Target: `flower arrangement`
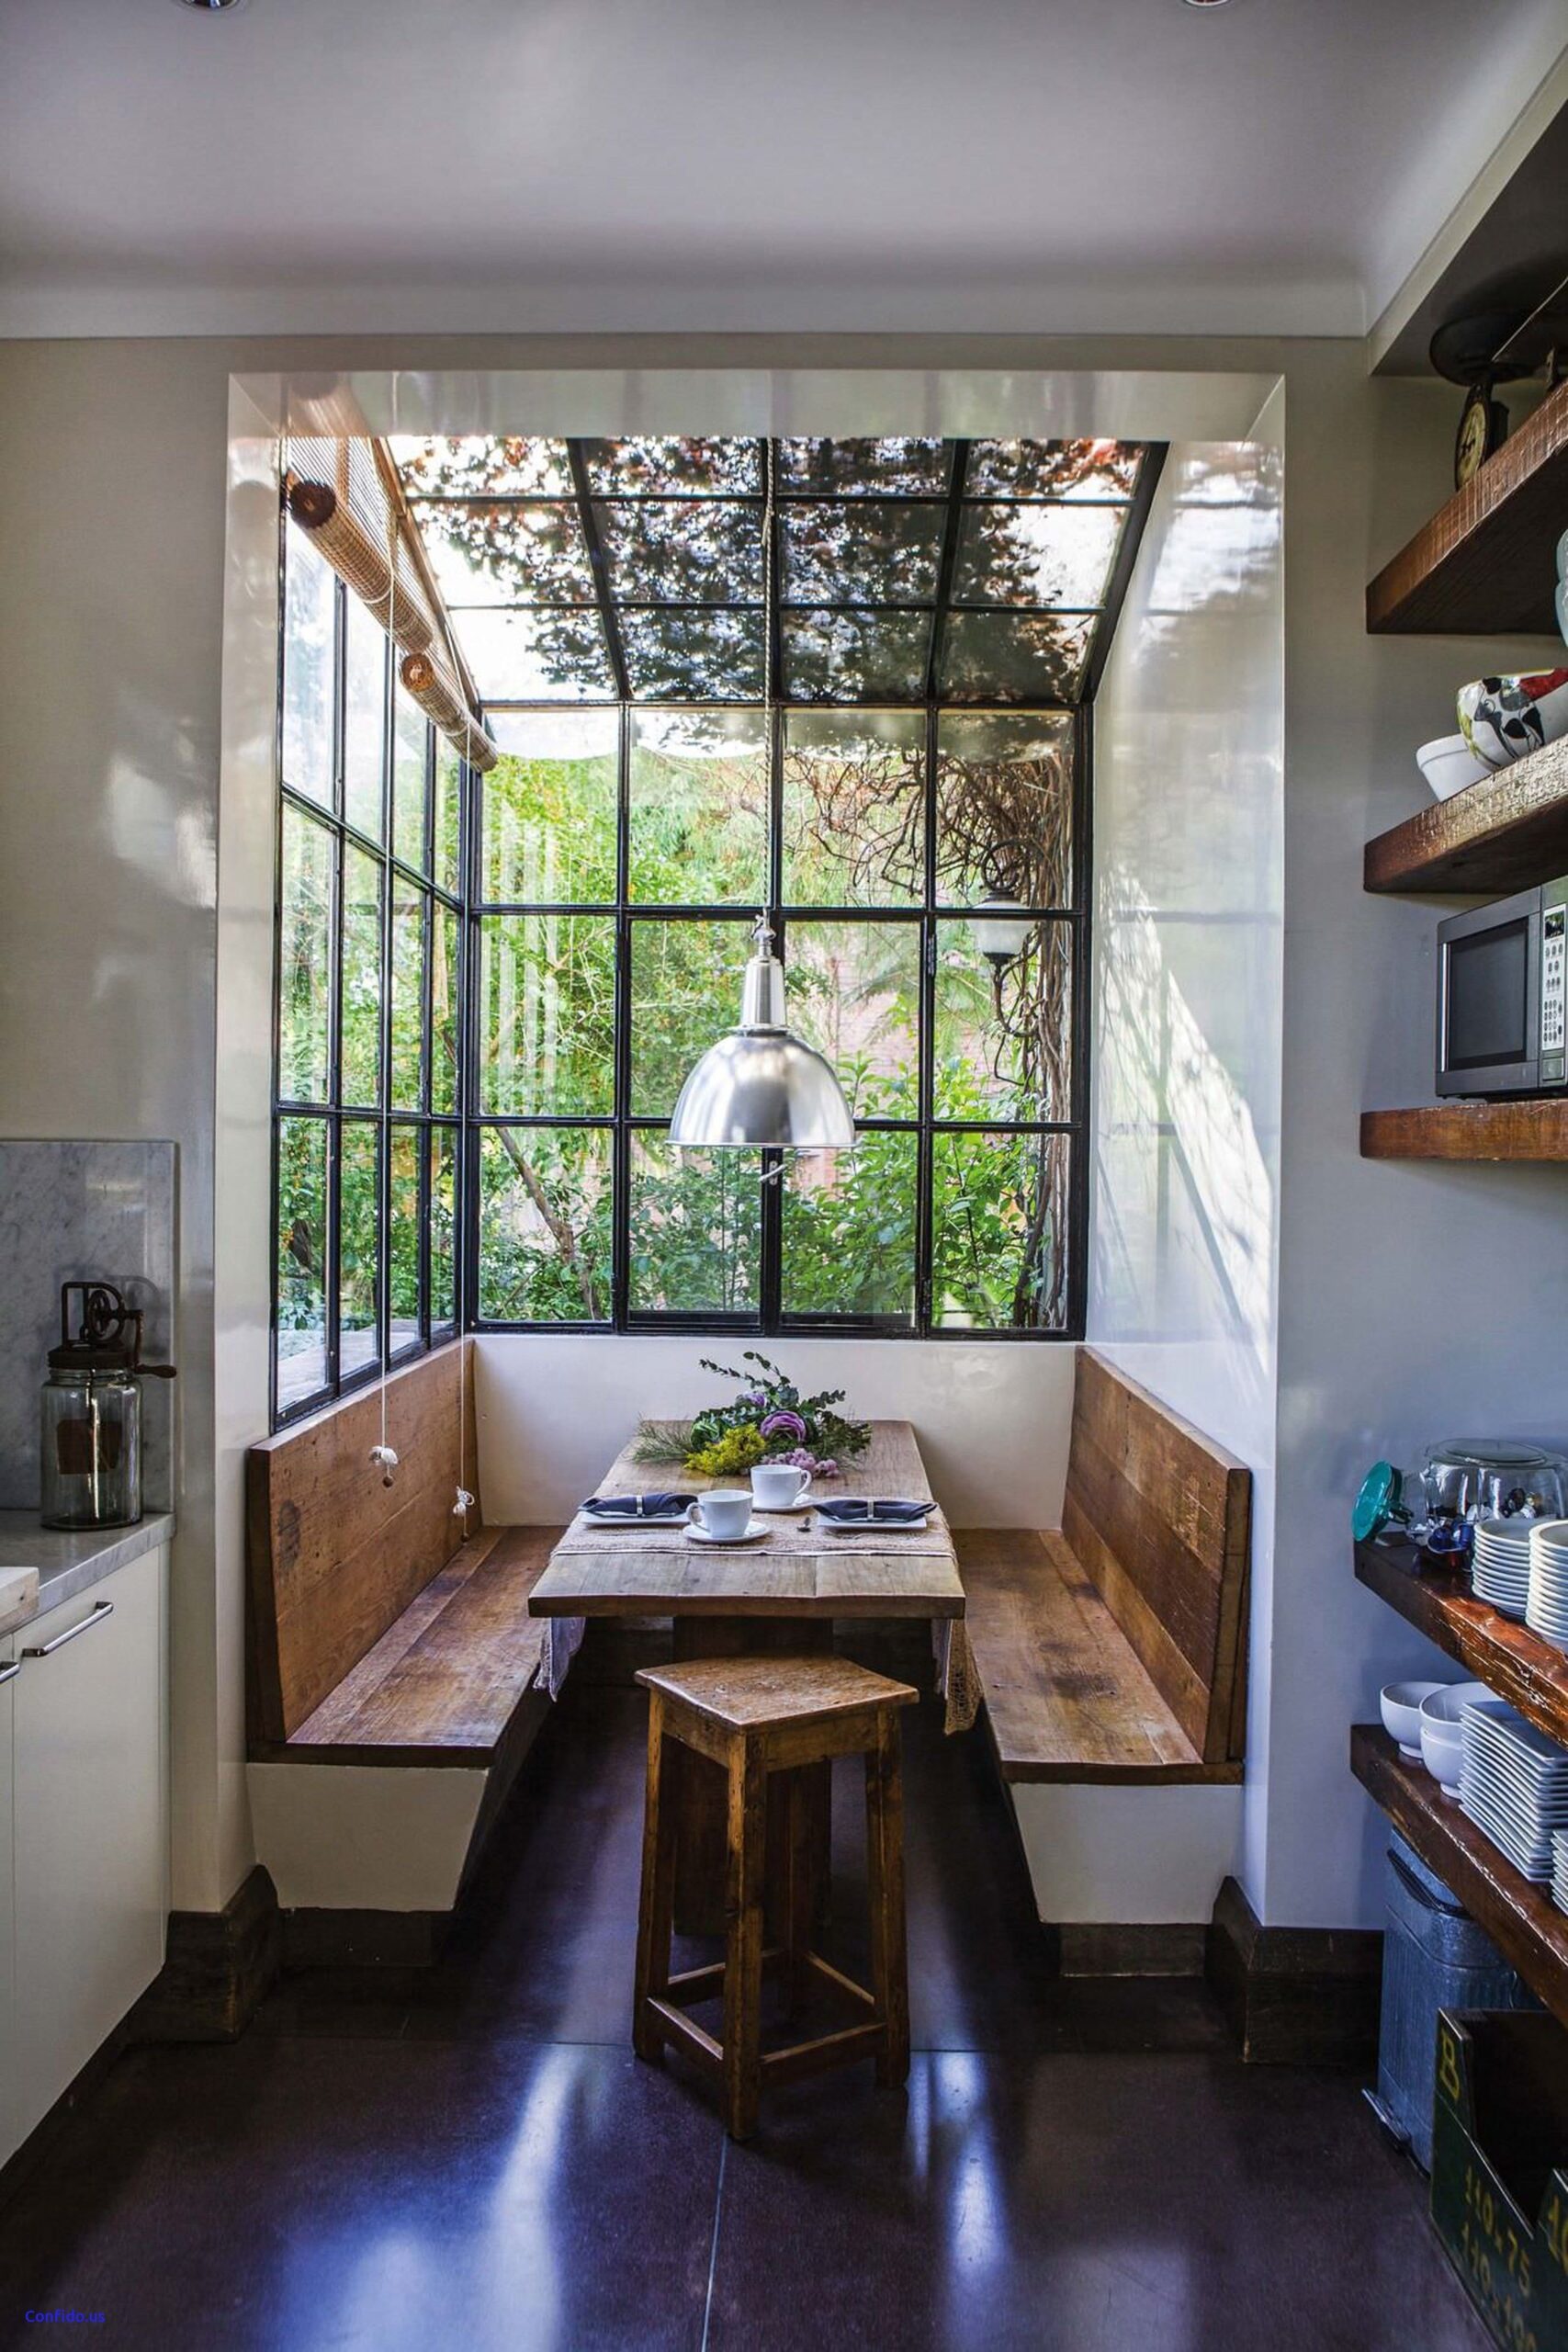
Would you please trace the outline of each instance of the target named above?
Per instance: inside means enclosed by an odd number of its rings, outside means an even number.
[[[824,1478],[837,1476],[839,1459],[863,1453],[870,1440],[870,1428],[838,1412],[846,1392],[830,1391],[806,1397],[772,1362],[754,1351],[746,1351],[741,1363],[757,1368],[749,1374],[703,1358],[702,1368],[741,1385],[733,1402],[703,1409],[690,1423],[644,1423],[633,1452],[639,1462],[682,1458],[689,1473],[713,1476],[744,1476],[761,1460],[786,1462]]]

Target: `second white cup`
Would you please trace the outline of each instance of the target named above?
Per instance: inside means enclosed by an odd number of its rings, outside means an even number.
[[[752,1496],[745,1490],[716,1490],[702,1493],[692,1504],[689,1515],[705,1532],[719,1541],[737,1541],[749,1532],[752,1508]]]
[[[787,1462],[758,1464],[750,1474],[752,1495],[758,1507],[769,1510],[789,1510],[806,1500],[811,1483],[811,1473]]]

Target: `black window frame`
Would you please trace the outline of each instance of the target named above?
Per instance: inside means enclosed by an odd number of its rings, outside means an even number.
[[[467,834],[470,797],[467,763],[457,763],[457,889],[445,888],[437,874],[440,810],[437,732],[424,716],[424,873],[396,854],[394,794],[398,695],[395,650],[383,630],[381,841],[349,820],[345,789],[348,697],[347,618],[352,591],[328,568],[333,603],[331,807],[298,788],[285,773],[288,579],[291,525],[284,504],[278,519],[278,675],[275,729],[272,1085],[269,1185],[271,1204],[269,1419],[276,1430],[372,1385],[387,1374],[462,1337],[465,1329],[463,1216],[466,1133],[464,1082]],[[328,1086],[324,1101],[286,1095],[282,1089],[283,1014],[282,958],[285,888],[284,826],[288,810],[318,825],[330,838],[332,861],[328,950]],[[318,1123],[325,1137],[324,1378],[309,1389],[286,1394],[280,1357],[281,1135],[285,1121]],[[380,867],[378,1055],[378,1105],[344,1103],[342,1084],[344,860],[351,849],[367,853]],[[376,1328],[371,1355],[344,1371],[341,1319],[343,1138],[346,1129],[377,1129]],[[423,948],[419,1103],[415,1108],[394,1102],[392,1086],[394,909],[403,889],[418,894]],[[392,1343],[392,1152],[399,1135],[417,1136],[417,1329]],[[435,964],[442,909],[457,924],[457,1057],[451,1110],[434,1109]],[[433,1318],[431,1290],[434,1146],[438,1134],[450,1135],[453,1151],[452,1317]]]

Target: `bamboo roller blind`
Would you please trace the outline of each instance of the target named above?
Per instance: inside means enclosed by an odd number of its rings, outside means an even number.
[[[288,443],[287,496],[289,512],[331,567],[392,639],[400,655],[400,674],[406,691],[473,768],[488,770],[496,764],[498,750],[473,711],[468,685],[447,619],[412,523],[401,506],[391,462],[367,439],[292,436]]]

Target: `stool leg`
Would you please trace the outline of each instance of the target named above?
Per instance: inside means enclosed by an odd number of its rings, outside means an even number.
[[[784,1929],[788,2014],[793,2020],[803,2006],[810,1978],[808,1960],[815,1931],[821,1873],[818,1816],[819,1775],[828,1768],[814,1765],[795,1768],[786,1774],[788,1805]]]
[[[651,1996],[664,1996],[669,1987],[676,1852],[676,1825],[668,1806],[675,1761],[674,1744],[666,1737],[663,1695],[656,1690],[650,1693],[644,1830],[634,1995],[633,2041],[637,2056],[655,2063],[662,2057],[664,2038],[648,2007]]]
[[[896,2086],[908,2080],[909,2046],[903,1861],[900,1731],[894,1711],[886,1708],[878,1714],[876,1745],[865,1758],[869,1898],[871,1913],[872,1987],[886,2033],[876,2060],[876,2080]]]
[[[740,1736],[733,1743],[728,1768],[727,1926],[723,2039],[726,2120],[730,2136],[740,2141],[756,2129],[761,2075],[761,2013],[766,1833],[766,1773],[761,1743]]]

